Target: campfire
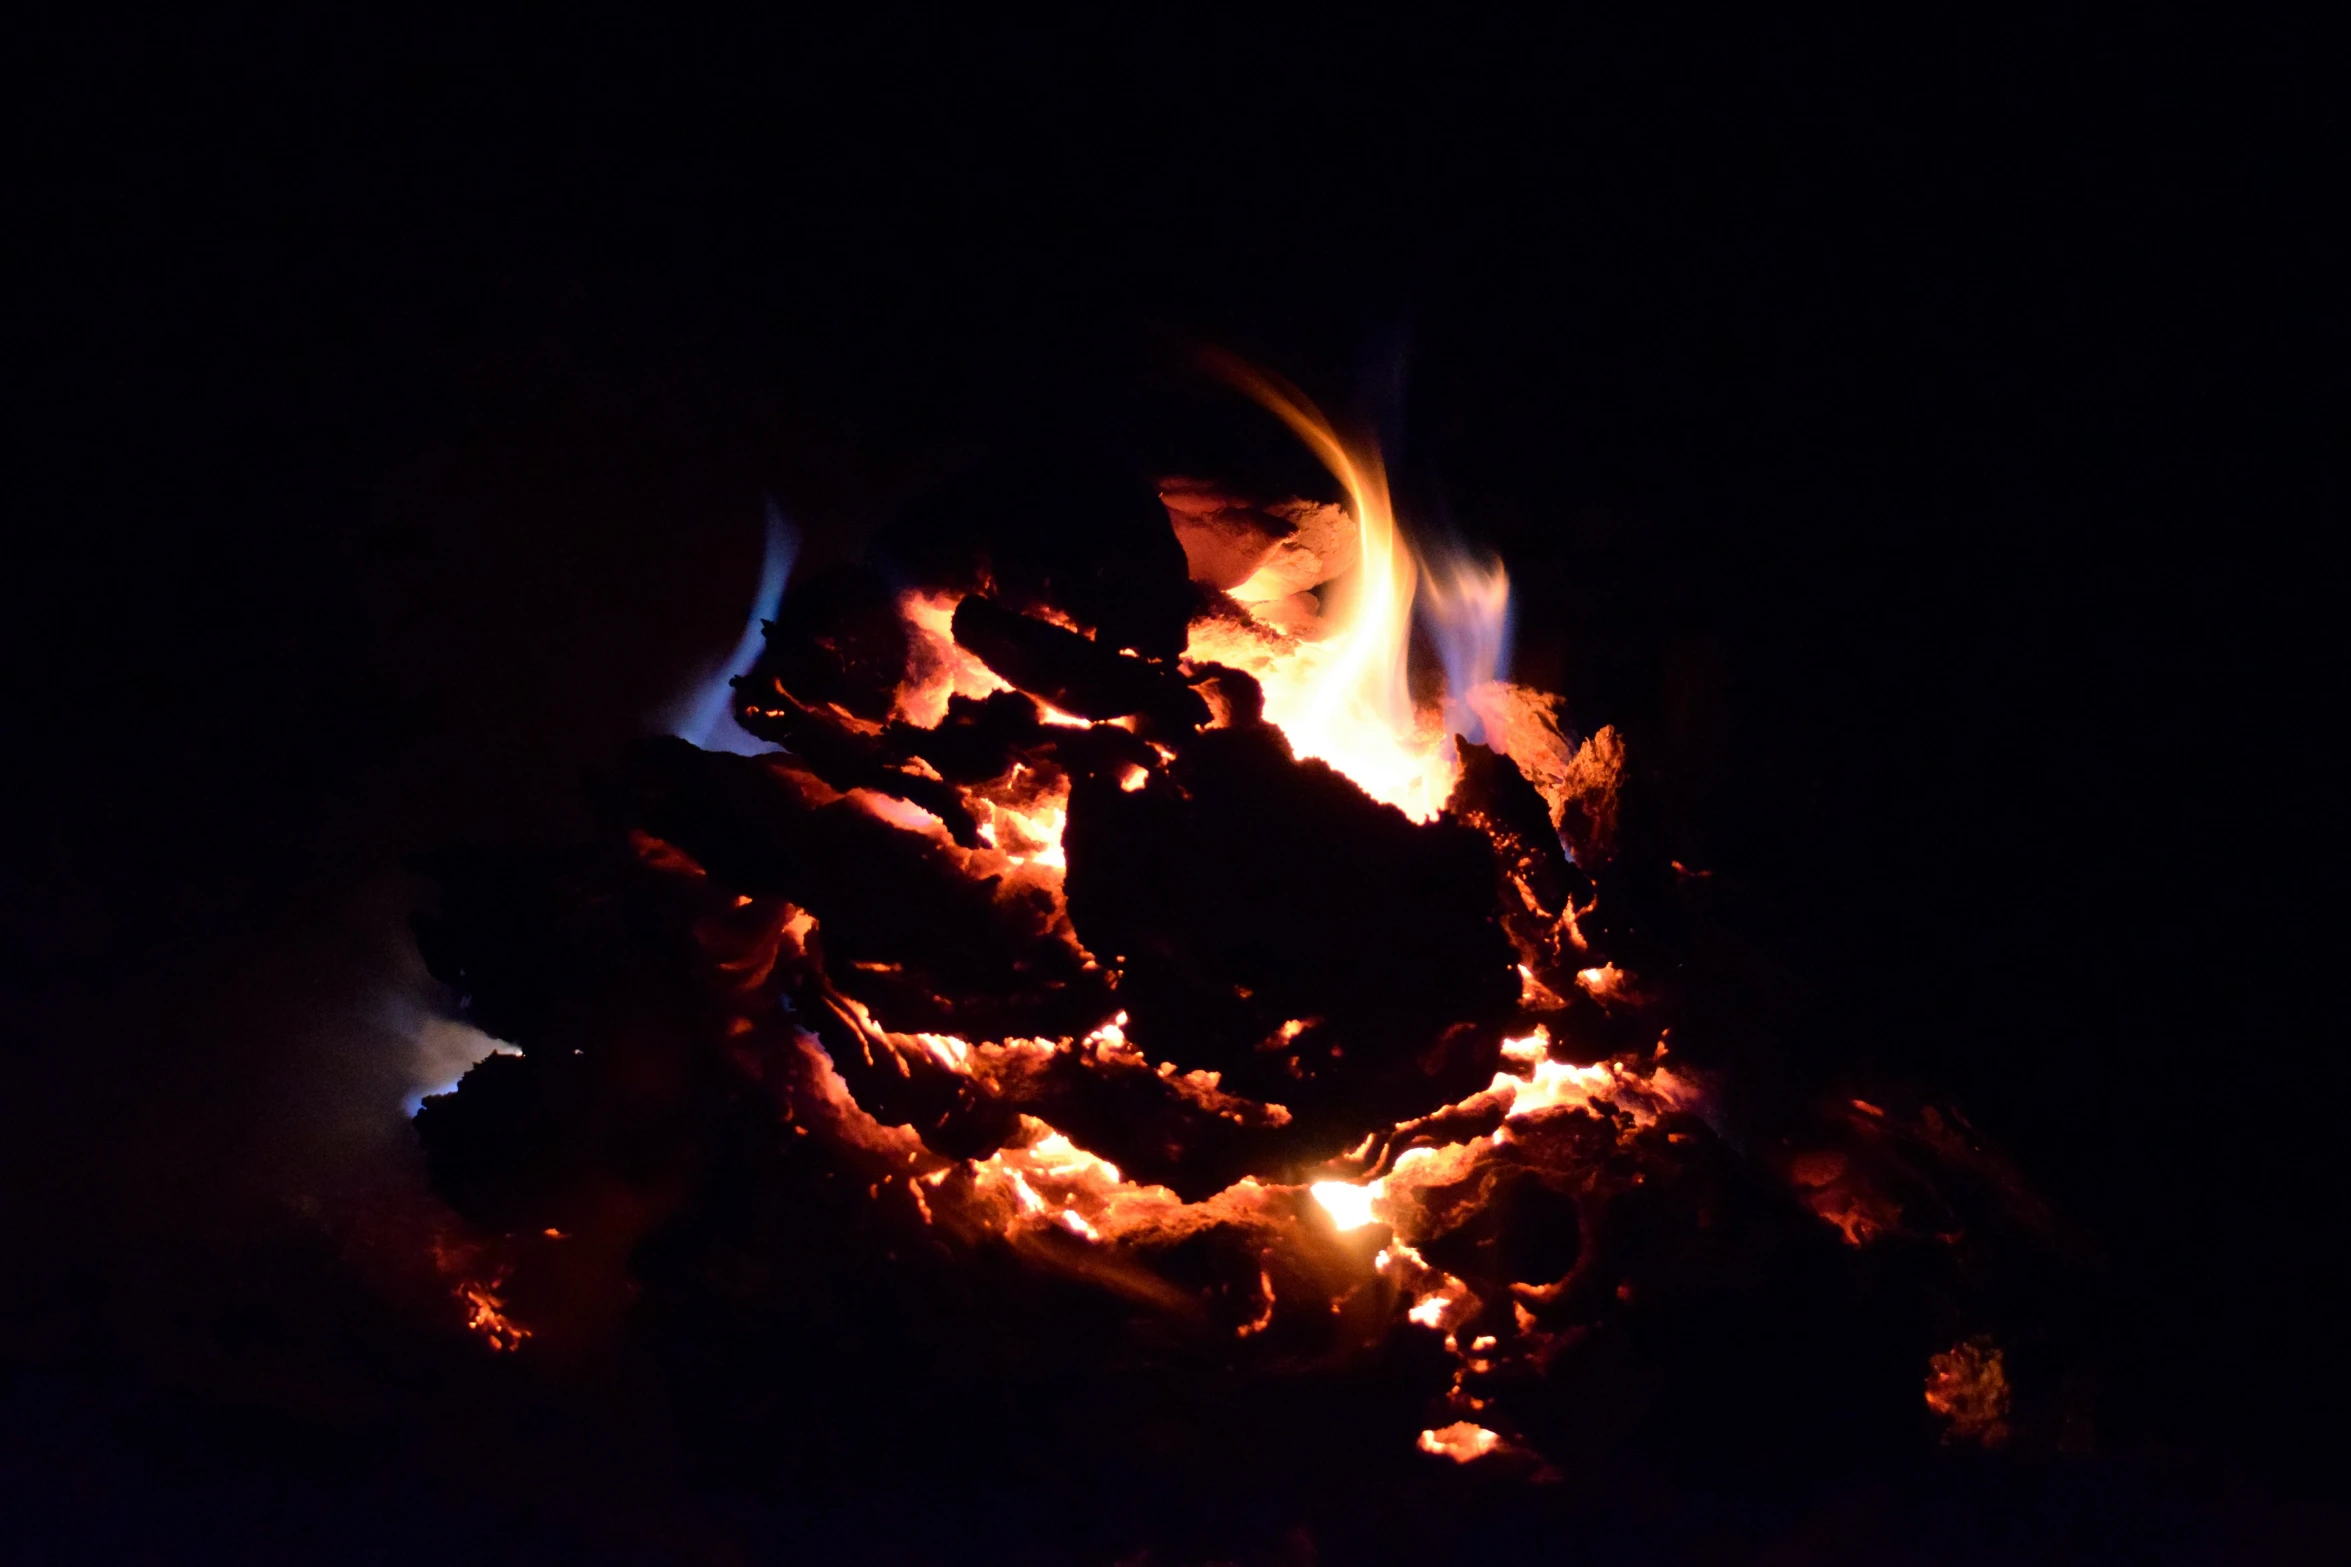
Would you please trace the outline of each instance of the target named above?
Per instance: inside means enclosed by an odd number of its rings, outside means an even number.
[[[1513,609],[1505,570],[1400,526],[1377,453],[1344,441],[1299,392],[1229,362],[1222,366],[1330,470],[1337,499],[1248,493],[1206,477],[944,501],[886,566],[838,566],[794,580],[729,708],[757,755],[645,740],[594,782],[607,834],[589,845],[442,854],[421,945],[471,1023],[507,1044],[416,1115],[436,1189],[472,1229],[451,1262],[453,1309],[491,1352],[562,1357],[626,1318],[676,1377],[681,1406],[729,1429],[737,1466],[959,1465],[1090,1486],[1112,1472],[1297,1474],[1457,1476],[1542,1491],[1635,1444],[1996,1443],[2031,1427],[2027,1377],[2003,1358],[2018,1329],[1983,1260],[2043,1224],[2011,1175],[1948,1110],[1844,1095],[1769,1118],[1743,1110],[1731,1065],[1677,1041],[1671,902],[1704,873],[1619,854],[1628,746],[1507,675]]]

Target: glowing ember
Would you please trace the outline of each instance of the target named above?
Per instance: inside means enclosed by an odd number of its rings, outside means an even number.
[[[1458,1463],[1467,1463],[1492,1454],[1504,1445],[1503,1440],[1496,1432],[1468,1422],[1456,1422],[1445,1427],[1421,1431],[1417,1441],[1420,1450],[1431,1455],[1449,1458]]]
[[[469,1283],[461,1286],[457,1295],[466,1308],[465,1326],[480,1335],[494,1352],[508,1352],[518,1349],[523,1342],[532,1336],[531,1330],[515,1322],[507,1313],[497,1289],[502,1280],[493,1279],[487,1283]]]
[[[1372,1206],[1383,1194],[1380,1182],[1360,1186],[1340,1181],[1322,1181],[1311,1184],[1310,1192],[1341,1231],[1357,1229],[1376,1222]]]
[[[1582,969],[1575,974],[1577,984],[1595,999],[1605,1004],[1631,1000],[1631,988],[1626,976],[1613,962]]]
[[[1978,1336],[1932,1357],[1924,1395],[1927,1407],[1947,1422],[1945,1441],[1970,1441],[1997,1448],[2007,1441],[2010,1394],[2003,1352],[1987,1337]]]

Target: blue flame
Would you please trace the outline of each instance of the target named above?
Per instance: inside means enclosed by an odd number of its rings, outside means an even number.
[[[761,649],[765,623],[776,616],[798,549],[799,537],[771,498],[765,511],[765,547],[757,593],[743,631],[731,653],[717,663],[676,708],[670,732],[705,749],[740,754],[763,754],[775,748],[746,733],[732,720],[731,681],[749,668]]]
[[[1458,551],[1448,550],[1422,557],[1418,612],[1445,669],[1447,693],[1444,716],[1454,732],[1473,742],[1487,743],[1486,727],[1479,710],[1479,688],[1507,677],[1513,626],[1512,608],[1507,575],[1498,558],[1480,562]]]

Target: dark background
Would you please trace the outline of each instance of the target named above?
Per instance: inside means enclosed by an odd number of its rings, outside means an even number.
[[[85,1552],[222,1538],[378,1549],[488,1491],[508,1550],[579,1528],[580,1494],[662,1530],[672,1482],[625,1389],[541,1386],[432,1359],[349,1267],[339,1215],[417,1185],[400,1111],[424,989],[404,937],[406,852],[454,836],[556,836],[579,819],[578,774],[651,719],[740,628],[770,493],[829,551],[849,552],[929,477],[978,449],[1119,429],[1187,460],[1180,347],[1223,343],[1390,427],[1416,510],[1503,551],[1521,588],[1521,671],[1627,733],[1662,845],[1717,874],[1747,1068],[1798,1083],[1903,1082],[1954,1098],[2080,1231],[2101,1283],[2100,1449],[2263,1512],[2329,1494],[2345,1458],[2338,1117],[2348,1087],[2335,993],[2342,378],[2340,57],[2321,38],[2154,13],[2113,24],[1678,27],[1103,20],[962,32],[872,16],[703,30],[628,22],[113,22],[42,34],[18,118],[38,170],[10,224],[33,269],[14,304],[21,481],[10,564],[5,920],[7,1271],[0,1502]]]

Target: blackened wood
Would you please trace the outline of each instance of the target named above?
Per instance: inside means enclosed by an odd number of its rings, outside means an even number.
[[[867,567],[838,565],[793,583],[766,629],[762,652],[749,677],[750,689],[765,690],[771,681],[809,707],[835,703],[860,718],[878,721],[889,716],[908,665],[909,635],[893,588],[879,572]]]
[[[982,846],[979,824],[959,792],[950,783],[904,769],[882,739],[856,731],[824,711],[799,702],[772,681],[764,692],[757,686],[757,672],[737,680],[738,721],[748,732],[783,746],[835,790],[869,789],[903,799],[937,816],[957,842],[968,849]]]
[[[659,738],[639,742],[597,786],[600,803],[616,826],[639,828],[683,849],[732,892],[786,898],[815,914],[830,972],[869,1005],[886,992],[885,1018],[897,1029],[953,1032],[972,1038],[1083,1033],[1112,1010],[1107,985],[1056,927],[1051,898],[1040,889],[1031,896],[970,875],[956,851],[931,836],[899,829],[842,798],[812,807],[776,759],[707,754],[681,741]]]
[[[1484,1083],[1500,1036],[1489,1030],[1514,1008],[1519,989],[1513,950],[1497,925],[1493,850],[1480,834],[1452,822],[1416,825],[1319,761],[1296,761],[1278,731],[1262,726],[1200,733],[1183,746],[1167,780],[1133,791],[1081,778],[1073,787],[1066,841],[1069,914],[1088,947],[1124,968],[1118,996],[1137,1044],[1181,1063],[1220,1069],[1233,1091],[1289,1105],[1306,1123],[1327,1133],[1395,1121]]]
[[[953,624],[955,640],[1011,684],[1077,716],[1099,720],[1144,715],[1175,729],[1189,729],[1210,721],[1206,703],[1165,667],[1126,656],[1065,628],[1014,613],[984,597],[970,594],[957,607]]]

